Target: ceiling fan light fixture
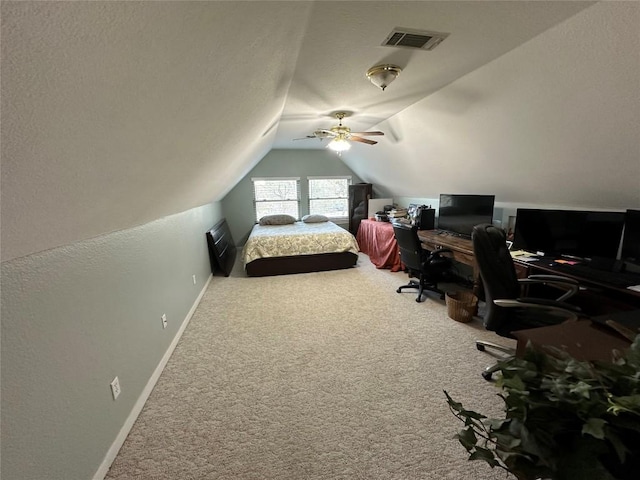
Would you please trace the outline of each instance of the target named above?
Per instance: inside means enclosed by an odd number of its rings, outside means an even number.
[[[399,66],[389,64],[385,64],[372,67],[367,71],[366,75],[370,82],[380,88],[384,91],[389,84],[394,81],[402,70]]]
[[[328,148],[336,152],[341,152],[349,150],[351,147],[350,143],[344,138],[342,137],[338,137],[333,140],[328,144]]]

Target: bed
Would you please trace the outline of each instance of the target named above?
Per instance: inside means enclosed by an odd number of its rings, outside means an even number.
[[[357,241],[351,233],[332,222],[307,223],[300,221],[284,225],[255,225],[242,251],[242,259],[248,276],[267,276],[332,270],[349,268],[356,265],[359,251]]]

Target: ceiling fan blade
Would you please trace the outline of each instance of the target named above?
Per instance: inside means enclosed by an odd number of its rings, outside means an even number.
[[[349,138],[349,140],[355,141],[368,144],[371,145],[377,144],[379,142],[356,136],[351,135]]]
[[[299,138],[294,138],[293,141],[301,140],[312,139],[319,138],[321,140],[323,139],[313,135],[307,135],[307,136]]]
[[[372,131],[368,132],[351,132],[352,135],[365,136],[380,136],[384,135],[384,133],[380,131]]]
[[[319,129],[314,132],[314,135],[319,136],[325,136],[323,137],[330,136],[337,136],[337,133],[331,130],[323,129]]]

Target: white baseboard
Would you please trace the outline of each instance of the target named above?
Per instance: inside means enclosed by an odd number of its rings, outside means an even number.
[[[93,477],[93,480],[103,480],[107,473],[140,413],[178,343],[190,321],[192,316],[200,302],[202,297],[207,289],[212,278],[210,274],[205,284],[186,316],[174,338],[165,353],[146,385],[116,438],[109,449],[103,461]]]

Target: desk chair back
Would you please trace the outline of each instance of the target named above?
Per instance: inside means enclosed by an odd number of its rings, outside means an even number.
[[[451,268],[451,260],[441,255],[444,252],[451,252],[446,249],[435,250],[431,252],[423,248],[417,233],[417,227],[400,224],[393,224],[395,238],[399,248],[401,261],[405,266],[409,273],[410,277],[415,277],[419,279],[419,282],[410,281],[410,283],[400,287],[396,290],[399,294],[404,288],[418,288],[417,302],[421,302],[424,290],[429,290],[438,293],[443,300],[444,292],[438,288],[438,281],[441,280],[445,272]]]
[[[505,327],[514,312],[507,309],[496,306],[492,300],[499,299],[515,299],[520,296],[521,288],[519,284],[512,258],[506,243],[506,236],[503,230],[490,224],[481,224],[474,227],[472,233],[472,242],[474,254],[483,284],[486,303],[486,310],[484,318],[485,326],[488,330],[498,331]]]
[[[418,271],[422,270],[422,265],[425,255],[429,252],[423,252],[422,246],[419,238],[417,234],[417,227],[413,226],[398,224],[393,225],[394,234],[400,253],[401,260],[408,270]]]
[[[419,273],[428,278],[432,277],[434,281],[440,279],[444,273],[451,268],[452,263],[450,259],[440,254],[443,253],[451,253],[450,249],[439,249],[431,251],[424,248],[417,233],[418,229],[417,226],[413,226],[401,224],[393,224],[394,235],[400,251],[401,260],[410,272]]]

